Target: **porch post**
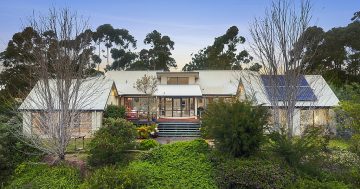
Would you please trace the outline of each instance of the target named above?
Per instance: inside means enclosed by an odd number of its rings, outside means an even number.
[[[194,103],[194,107],[195,111],[194,109],[196,120],[197,118],[197,114],[198,102],[198,98],[193,97]]]

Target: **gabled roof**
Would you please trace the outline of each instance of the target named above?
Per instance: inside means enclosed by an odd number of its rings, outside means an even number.
[[[110,79],[114,81],[119,95],[143,95],[143,93],[138,91],[134,86],[137,80],[141,78],[145,75],[157,77],[157,72],[160,72],[158,71],[109,71],[104,75]]]
[[[199,74],[199,78],[197,82],[200,86],[202,94],[205,95],[236,95],[238,90],[239,82],[239,74],[244,71],[227,70],[198,70]]]
[[[311,100],[300,100],[296,102],[296,106],[301,107],[329,107],[338,106],[339,100],[321,75],[304,75],[304,77],[317,99]],[[261,75],[255,72],[242,72],[241,77],[241,81],[244,87],[246,96],[253,99],[258,105],[262,104],[265,106],[271,106],[271,101],[269,96],[266,91],[264,84],[261,78]],[[279,106],[282,106],[282,102],[279,100]]]
[[[104,110],[113,85],[113,81],[108,79],[104,77],[99,77],[93,78],[84,79],[81,84],[79,89],[78,96],[78,101],[73,109],[80,110]],[[48,97],[44,97],[44,82],[39,80],[19,108],[19,110],[42,110],[47,108],[47,101]],[[50,92],[52,99],[53,97],[52,103],[55,109],[59,109],[59,96],[57,88],[56,80],[49,80]],[[72,98],[75,99],[75,97]]]

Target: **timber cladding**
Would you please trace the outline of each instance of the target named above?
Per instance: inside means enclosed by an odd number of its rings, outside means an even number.
[[[59,114],[55,113],[31,112],[31,117],[32,133],[40,135],[46,135],[46,132],[49,127],[51,128],[55,128],[58,122],[58,115]],[[75,116],[74,121],[75,119],[75,124],[74,128],[71,129],[72,135],[77,136],[88,136],[91,134],[92,124],[92,114],[89,110],[85,112],[81,112]]]

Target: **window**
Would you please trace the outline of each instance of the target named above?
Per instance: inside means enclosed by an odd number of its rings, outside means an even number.
[[[170,85],[185,85],[189,84],[189,78],[187,77],[168,77],[167,80],[167,84]]]

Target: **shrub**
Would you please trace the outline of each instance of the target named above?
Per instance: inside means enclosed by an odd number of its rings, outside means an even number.
[[[303,163],[307,161],[304,160],[318,160],[316,157],[320,155],[326,148],[328,144],[328,139],[322,136],[322,129],[318,128],[311,127],[305,130],[304,134],[301,138],[295,137],[289,138],[285,132],[274,132],[269,135],[271,142],[271,150],[281,157],[291,166],[297,168]]]
[[[104,118],[115,118],[113,119],[120,118],[126,118],[126,110],[124,106],[108,105],[104,113]]]
[[[160,145],[156,140],[152,139],[144,139],[146,140],[142,140],[139,144],[139,149],[142,150],[148,150],[152,148],[156,147]]]
[[[4,184],[8,179],[8,178],[13,172],[17,165],[25,161],[36,158],[40,155],[40,152],[24,143],[25,139],[21,139],[13,134],[17,133],[21,127],[21,124],[9,125],[0,123],[0,180],[0,186]]]
[[[235,100],[232,102],[223,102],[225,101],[214,102],[209,105],[203,117],[202,132],[204,136],[215,139],[215,147],[222,152],[228,153],[236,157],[249,155],[257,151],[264,140],[264,134],[263,136],[264,127],[267,123],[268,115],[268,110],[264,107],[253,106],[250,102],[242,102]]]
[[[275,162],[265,160],[251,159],[234,159],[230,158],[224,160],[217,165],[216,164],[215,178],[218,184],[219,188],[279,188],[285,188],[291,183],[294,178],[293,172],[287,167]]]
[[[155,124],[151,125],[144,125],[137,128],[136,127],[138,138],[142,139],[146,139],[150,138],[151,134],[151,133],[155,132],[156,126]]]
[[[347,189],[350,187],[345,184],[341,182],[335,181],[329,181],[321,182],[317,180],[313,179],[299,179],[289,188],[294,189]]]
[[[360,134],[356,134],[352,136],[350,142],[350,151],[351,151],[359,155],[360,157]]]
[[[104,119],[104,124],[95,134],[89,145],[90,152],[88,160],[89,164],[93,166],[97,166],[105,164],[112,164],[121,161],[124,157],[124,151],[132,148],[134,144],[136,136],[136,131],[135,127],[132,123],[120,118],[115,119],[111,118]]]
[[[15,174],[9,184],[6,188],[61,188],[65,189],[69,188],[70,189],[77,188],[81,181],[79,170],[65,165],[62,165],[51,167],[45,164],[26,163],[22,163],[15,169]]]
[[[216,188],[216,184],[212,178],[213,169],[211,164],[208,160],[209,147],[205,141],[201,140],[194,140],[196,141],[184,142],[178,142],[171,144],[161,146],[149,152],[144,154],[140,161],[135,161],[122,169],[110,167],[99,169],[83,184],[84,188],[112,188],[148,188],[152,189],[163,188],[202,188],[206,189],[211,188]]]

